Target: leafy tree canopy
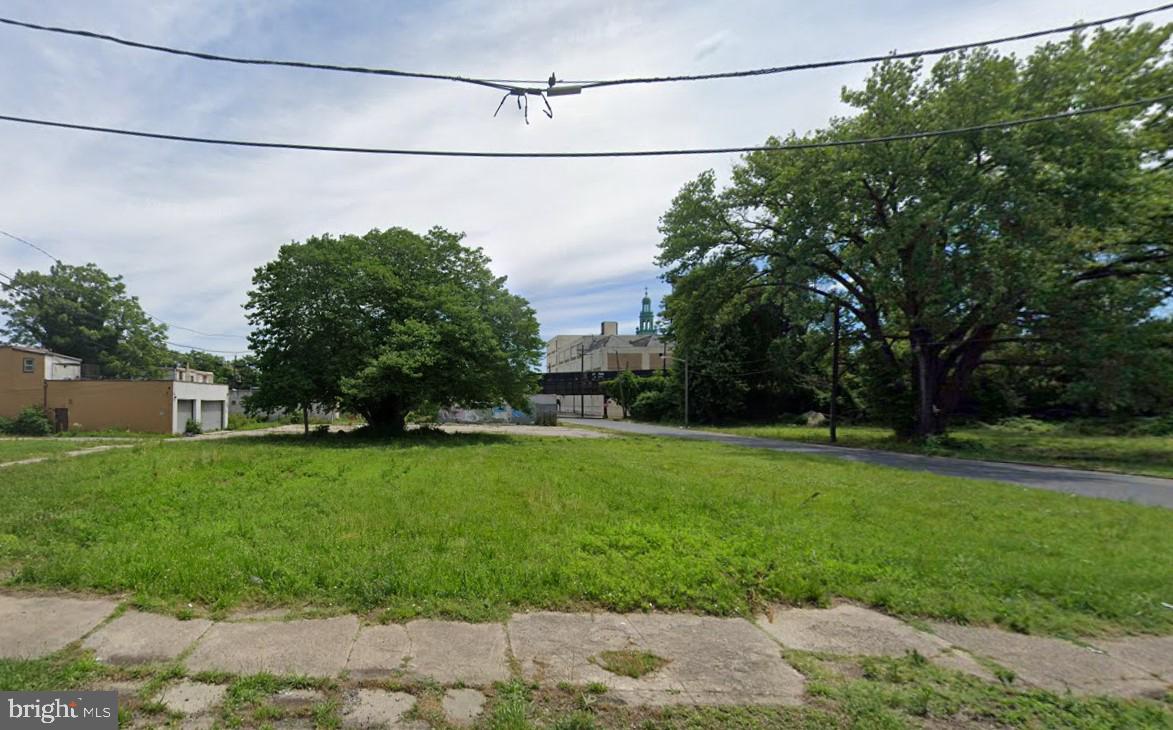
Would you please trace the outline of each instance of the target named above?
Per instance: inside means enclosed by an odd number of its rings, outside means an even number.
[[[1118,327],[1122,311],[1131,327],[1148,318],[1173,287],[1173,170],[1168,155],[1173,130],[1167,103],[1005,129],[938,138],[804,151],[747,154],[723,191],[711,171],[686,184],[662,219],[660,262],[674,286],[717,269],[727,295],[759,289],[805,293],[842,307],[872,381],[870,403],[881,404],[894,427],[921,436],[942,432],[977,371],[1010,346],[1028,349],[1061,338],[1073,347],[1097,327]],[[985,50],[947,55],[926,72],[918,61],[882,63],[874,69],[861,90],[843,90],[842,99],[858,111],[792,143],[875,137],[913,130],[945,129],[1159,96],[1173,87],[1173,69],[1166,50],[1172,26],[1139,25],[1048,43],[1024,59]]]
[[[474,408],[505,402],[522,407],[536,386],[535,366],[542,346],[534,313],[525,300],[507,291],[504,278],[494,276],[482,251],[462,246],[463,235],[435,227],[423,236],[399,227],[363,235],[321,236],[283,246],[276,259],[257,269],[247,307],[254,330],[249,340],[259,368],[259,388],[249,406],[259,410],[337,405],[364,416],[372,426],[402,431],[405,413],[425,403],[457,403]]]
[[[121,276],[112,277],[93,264],[78,266],[56,263],[47,274],[35,271],[16,271],[10,282],[0,285],[5,296],[0,302],[0,311],[8,319],[0,332],[13,343],[43,347],[100,366],[103,374],[116,377],[159,377],[158,368],[167,363],[166,326],[153,321],[144,313],[136,297],[128,295]]]

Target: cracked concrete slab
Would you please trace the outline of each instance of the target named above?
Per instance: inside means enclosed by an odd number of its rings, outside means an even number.
[[[128,611],[86,638],[83,647],[93,650],[98,661],[116,664],[141,664],[171,660],[177,657],[194,642],[212,625],[211,621],[200,619],[182,621],[171,617],[134,611]]]
[[[600,683],[608,687],[608,695],[632,704],[680,704],[689,702],[682,683],[671,674],[671,663],[676,658],[663,655],[670,663],[661,669],[639,678],[624,677],[610,673],[591,660],[602,652],[649,648],[643,645],[640,636],[625,616],[611,613],[591,614],[575,614],[551,612],[537,612],[514,615],[507,625],[510,644],[525,679],[541,684],[552,685],[564,682],[576,685]]]
[[[921,631],[898,619],[876,611],[850,604],[841,604],[829,609],[777,608],[771,616],[758,616],[755,623],[784,647],[805,651],[848,656],[870,656],[899,657],[915,651],[939,666],[972,675],[990,681],[995,679],[991,672],[966,653],[955,649],[946,641],[932,634]]]
[[[372,689],[359,689],[347,699],[342,711],[342,725],[347,728],[393,728],[404,727],[403,716],[415,705],[415,699],[412,695],[401,692],[390,692]]]
[[[358,620],[354,615],[326,619],[314,619],[279,622],[218,623],[212,626],[199,641],[185,664],[193,672],[216,670],[245,674],[264,672],[327,677],[337,675],[345,668],[348,655],[358,630]]]
[[[407,623],[405,627],[410,644],[409,670],[416,674],[429,677],[443,684],[465,683],[472,685],[484,685],[509,679],[506,632],[503,626],[495,623],[478,624],[444,621],[418,620]]]
[[[947,642],[931,634],[919,631],[899,620],[881,613],[850,604],[842,604],[829,609],[780,608],[775,611],[773,617],[759,616],[756,623],[781,644],[789,648],[804,651],[843,655],[884,656],[899,657],[913,650],[927,657],[940,653],[950,648]]]
[[[441,703],[445,716],[450,722],[458,724],[468,724],[474,721],[482,712],[485,702],[485,697],[480,691],[464,688],[466,689],[451,689],[446,691]]]
[[[977,656],[984,656],[1014,672],[1017,681],[1051,691],[1085,694],[1111,694],[1128,697],[1158,696],[1166,692],[1166,683],[1154,678],[1147,672],[1101,651],[1059,639],[1018,634],[997,629],[934,623],[931,627],[937,635]]]
[[[805,685],[804,677],[785,661],[778,646],[746,620],[681,614],[631,614],[626,617],[650,652],[673,660],[665,669],[681,682],[694,703],[702,704],[763,704],[796,705],[801,703]]]
[[[351,675],[360,678],[383,677],[406,669],[406,660],[410,653],[410,643],[405,626],[398,624],[363,626],[357,636],[347,662],[346,668]]]
[[[25,659],[41,657],[59,651],[69,644],[81,638],[117,609],[116,601],[101,599],[83,599],[46,596],[26,596],[0,595],[0,657]]]
[[[1168,682],[1173,682],[1173,636],[1139,636],[1113,640],[1093,641],[1093,645],[1114,657],[1139,668]]]
[[[165,688],[159,698],[169,709],[180,712],[189,717],[207,714],[212,710],[222,701],[227,690],[227,686],[187,681],[186,680]]]
[[[511,646],[527,679],[548,684],[567,682],[580,685],[598,682],[609,687],[608,695],[630,704],[664,705],[698,703],[707,704],[797,704],[802,698],[804,678],[781,658],[779,647],[746,621],[687,615],[649,614],[572,614],[540,612],[515,615],[508,625]],[[664,667],[638,678],[614,675],[593,661],[601,652],[620,650],[647,651],[669,661]]]

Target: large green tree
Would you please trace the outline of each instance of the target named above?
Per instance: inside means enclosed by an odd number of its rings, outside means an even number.
[[[146,315],[135,297],[128,294],[121,276],[111,276],[92,263],[80,266],[57,263],[46,273],[34,271],[17,271],[9,282],[1,286],[5,298],[0,299],[0,311],[8,320],[0,330],[13,343],[39,346],[67,355],[81,358],[85,363],[99,365],[103,374],[118,377],[159,377],[158,369],[167,363],[166,325],[153,321]]]
[[[254,329],[249,339],[259,368],[259,388],[249,406],[260,410],[339,406],[362,415],[375,427],[401,432],[407,412],[426,403],[457,403],[474,408],[505,402],[522,407],[538,381],[533,369],[542,348],[534,313],[525,300],[507,291],[504,277],[495,277],[483,252],[461,245],[463,236],[435,227],[423,236],[399,227],[363,235],[321,236],[283,246],[276,259],[257,269],[246,307]]]
[[[1048,122],[934,138],[803,151],[758,152],[746,156],[722,191],[710,172],[685,185],[662,220],[661,263],[677,281],[717,264],[742,276],[727,291],[769,288],[807,292],[841,307],[861,346],[858,356],[872,377],[871,403],[883,403],[893,425],[921,437],[942,432],[981,367],[995,360],[1003,347],[1027,348],[1063,337],[1070,346],[1080,342],[1079,324],[1106,323],[1125,295],[1133,327],[1168,295],[1173,277],[1170,225],[1173,216],[1168,102]],[[926,72],[918,61],[882,63],[859,90],[843,90],[842,99],[858,111],[813,134],[785,139],[788,144],[877,137],[915,130],[947,129],[1155,97],[1173,88],[1173,72],[1167,48],[1171,27],[1141,25],[1073,37],[1043,46],[1024,59],[985,50],[945,56]]]

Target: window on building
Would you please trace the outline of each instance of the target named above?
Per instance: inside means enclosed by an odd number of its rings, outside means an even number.
[[[31,373],[35,371],[35,362],[34,358],[28,357],[24,358],[23,357],[22,370],[25,373]]]

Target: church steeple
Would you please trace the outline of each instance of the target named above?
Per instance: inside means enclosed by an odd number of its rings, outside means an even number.
[[[643,297],[637,333],[639,335],[655,334],[654,316],[651,306],[651,300],[645,287],[645,292]]]

